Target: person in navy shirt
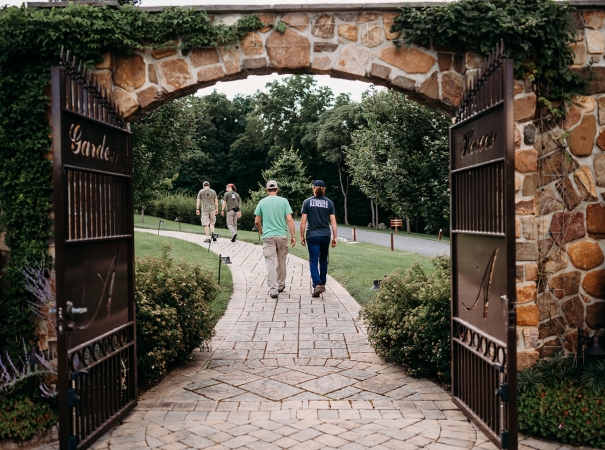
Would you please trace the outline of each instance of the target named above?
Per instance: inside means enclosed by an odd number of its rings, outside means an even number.
[[[333,202],[325,196],[325,185],[323,181],[317,179],[313,184],[313,196],[303,202],[301,213],[302,215],[300,224],[301,246],[308,246],[310,270],[313,286],[312,297],[317,297],[325,291],[328,263],[328,256],[330,244],[335,248],[337,240],[337,225],[335,217],[335,208]]]

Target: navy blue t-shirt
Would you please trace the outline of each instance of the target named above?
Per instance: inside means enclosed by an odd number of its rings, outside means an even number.
[[[312,197],[304,200],[301,212],[303,214],[307,214],[307,219],[308,223],[306,235],[307,238],[319,236],[331,236],[330,219],[330,215],[335,215],[335,208],[332,201],[325,197]]]

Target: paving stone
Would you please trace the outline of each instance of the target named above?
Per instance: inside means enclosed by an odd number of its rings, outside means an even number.
[[[450,396],[433,382],[409,378],[400,366],[384,363],[369,345],[363,324],[356,322],[359,306],[333,279],[329,278],[326,292],[321,299],[310,298],[308,263],[289,254],[287,288],[277,301],[268,298],[262,247],[220,238],[210,250],[231,255],[234,292],[226,313],[217,325],[211,351],[202,355],[194,354],[194,359],[187,367],[173,371],[157,386],[142,394],[139,407],[99,445],[112,450],[152,448],[180,449],[185,448],[271,450],[281,449],[398,450],[472,448],[491,450],[493,446],[487,437],[473,427],[453,403]],[[520,447],[542,450],[563,450],[542,441],[523,439]],[[201,244],[204,236],[165,231],[166,235]]]

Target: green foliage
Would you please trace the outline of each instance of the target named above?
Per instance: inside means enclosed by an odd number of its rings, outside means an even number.
[[[133,177],[134,199],[135,208],[146,208],[159,191],[172,187],[172,181],[178,180],[178,172],[174,173],[180,162],[182,156],[196,145],[193,136],[195,128],[195,117],[190,98],[175,100],[162,106],[145,117],[132,125],[133,157]]]
[[[164,247],[161,258],[151,257],[137,259],[136,264],[137,344],[137,358],[139,381],[141,385],[160,380],[172,367],[190,360],[192,351],[213,336],[215,321],[212,315],[210,304],[219,291],[212,274],[196,266],[181,262],[176,263],[169,257],[170,247]]]
[[[16,396],[11,398],[4,398],[0,397],[0,439],[9,438],[24,440],[32,436],[38,431],[44,430],[49,427],[57,423],[58,418],[56,413],[52,411],[47,404],[37,403],[24,396]]]
[[[572,381],[562,381],[552,386],[541,386],[537,393],[528,392],[520,394],[518,400],[518,410],[519,430],[527,435],[538,436],[557,440],[561,442],[576,445],[589,445],[596,448],[605,448],[605,395],[593,395],[586,387],[578,385]]]
[[[147,210],[148,214],[152,215],[173,221],[179,216],[182,223],[187,223],[197,225],[201,225],[200,217],[195,214],[196,197],[186,194],[169,194],[159,196]],[[257,204],[249,200],[242,202],[240,209],[242,216],[238,220],[238,228],[244,229],[249,231],[254,225],[254,211]],[[227,228],[225,218],[219,214],[216,217],[216,228]],[[223,198],[220,194],[218,198]]]
[[[427,232],[435,233],[440,228],[447,229],[449,225],[449,156],[448,137],[449,121],[443,114],[420,105],[410,100],[403,94],[391,90],[371,93],[364,98],[360,106],[360,127],[353,133],[351,145],[347,148],[346,161],[355,184],[368,196],[380,205],[393,211],[401,217],[421,216],[424,220]]]
[[[214,25],[204,11],[182,8],[169,8],[157,14],[127,4],[120,9],[88,6],[73,2],[66,8],[0,7],[0,132],[0,232],[5,231],[5,242],[11,250],[8,266],[2,274],[0,300],[3,319],[0,323],[0,348],[18,355],[21,339],[29,340],[33,332],[33,325],[29,318],[31,314],[26,305],[29,294],[25,291],[21,270],[27,266],[27,261],[39,261],[47,257],[48,241],[51,237],[51,162],[45,157],[51,148],[51,130],[46,116],[49,99],[47,90],[50,83],[50,67],[58,64],[61,46],[67,48],[89,65],[94,65],[106,51],[127,51],[132,48],[169,46],[175,36],[182,36],[183,49],[211,45],[233,43],[249,31],[260,28],[262,24],[256,16],[245,17],[232,26]]]
[[[586,82],[577,72],[572,72],[569,67],[573,62],[573,54],[568,44],[576,41],[576,31],[570,12],[574,10],[567,3],[548,0],[463,0],[442,5],[420,8],[404,7],[390,30],[395,31],[401,30],[404,42],[409,45],[414,44],[429,46],[431,42],[436,46],[461,52],[472,51],[485,55],[503,38],[507,57],[515,59],[515,70],[517,78],[527,78],[535,84],[538,97],[553,102],[570,101],[572,96],[583,92]]]
[[[380,357],[387,361],[402,364],[410,376],[432,378],[445,383],[450,383],[450,262],[448,257],[438,257],[431,260],[436,270],[432,273],[427,273],[421,264],[417,263],[407,270],[398,269],[382,282],[382,286],[373,299],[361,310],[360,315],[368,324],[368,339]]]

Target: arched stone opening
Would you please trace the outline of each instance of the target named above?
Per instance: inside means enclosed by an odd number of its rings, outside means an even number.
[[[519,369],[564,348],[573,351],[579,325],[594,331],[605,327],[605,94],[605,12],[602,8],[581,10],[575,17],[580,41],[572,45],[575,69],[592,62],[595,76],[589,85],[590,95],[575,98],[564,127],[568,137],[559,127],[541,134],[535,121],[537,99],[530,84],[522,80],[515,81],[515,174],[517,259],[517,301]],[[395,46],[399,36],[389,30],[397,11],[383,9],[356,11],[321,10],[309,12],[301,7],[299,11],[258,13],[264,23],[285,24],[285,33],[268,26],[245,36],[238,46],[195,49],[185,53],[172,49],[137,52],[127,55],[106,55],[95,72],[99,80],[113,95],[128,120],[133,121],[169,101],[215,83],[276,72],[318,74],[370,82],[403,92],[420,103],[452,115],[460,101],[465,84],[480,66],[481,56],[472,53],[458,54],[447,49]],[[212,17],[215,22],[235,23],[245,13],[219,12]],[[245,14],[256,12],[248,9]]]

